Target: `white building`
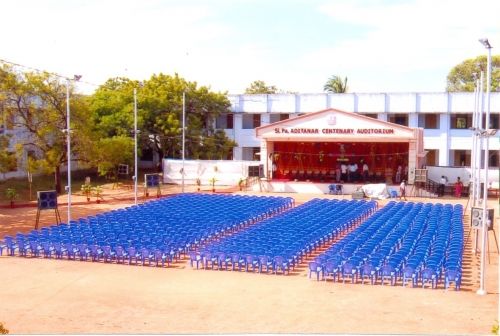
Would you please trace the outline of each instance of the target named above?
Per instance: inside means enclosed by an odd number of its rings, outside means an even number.
[[[227,135],[239,144],[234,150],[233,158],[237,160],[253,160],[265,162],[265,158],[260,158],[260,141],[256,136],[255,128],[304,114],[332,108],[348,112],[358,113],[384,121],[411,127],[420,127],[424,129],[424,149],[427,153],[426,164],[430,166],[470,166],[472,139],[470,127],[472,126],[472,115],[474,107],[474,93],[356,93],[334,94],[321,93],[315,94],[296,94],[228,95],[233,113],[220,116],[216,122],[216,128],[224,129]],[[500,103],[500,93],[495,92],[490,95],[490,128],[499,129]],[[499,167],[500,133],[490,140],[490,167]]]

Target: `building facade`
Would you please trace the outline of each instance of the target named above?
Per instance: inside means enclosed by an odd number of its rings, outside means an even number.
[[[251,94],[228,95],[231,105],[232,113],[220,116],[216,122],[216,128],[225,130],[226,134],[237,142],[238,146],[234,149],[233,160],[252,160],[265,162],[265,158],[260,157],[260,141],[256,135],[255,128],[294,117],[331,108],[347,112],[351,112],[409,127],[419,127],[424,129],[424,149],[426,153],[426,166],[470,166],[472,142],[472,117],[475,104],[474,93],[355,93],[333,94],[322,93],[316,94]],[[500,92],[493,92],[490,97],[490,129],[500,129]],[[490,152],[489,159],[490,167],[499,167],[500,134],[498,132],[490,141]]]

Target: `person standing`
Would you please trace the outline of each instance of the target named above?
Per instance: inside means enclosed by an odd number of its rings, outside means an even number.
[[[363,179],[365,183],[368,181],[369,175],[369,168],[367,163],[365,162],[364,162],[362,167]]]
[[[460,177],[457,177],[457,180],[454,185],[455,189],[455,197],[461,197],[463,188],[463,184],[460,179]]]
[[[401,165],[398,165],[395,177],[396,183],[400,183],[401,181],[402,174],[402,170],[403,170]]]
[[[358,171],[358,164],[353,162],[349,167],[349,178],[350,182],[356,182],[358,178],[358,174],[357,169]]]
[[[339,165],[337,165],[335,171],[335,181],[338,183],[340,183],[341,179],[341,170]]]
[[[341,179],[344,183],[348,181],[348,169],[346,164],[344,163],[342,163],[341,166]]]
[[[406,182],[407,181],[403,180],[400,185],[400,199],[404,199],[405,201],[407,200],[406,197]]]
[[[448,180],[445,175],[441,176],[440,183],[438,189],[438,195],[439,197],[443,197],[444,195],[445,187],[448,181]]]

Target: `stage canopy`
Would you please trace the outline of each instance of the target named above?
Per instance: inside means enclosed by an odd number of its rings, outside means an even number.
[[[256,129],[256,135],[261,141],[261,159],[265,167],[266,177],[276,180],[295,180],[333,182],[369,182],[398,183],[402,178],[413,184],[416,168],[420,168],[420,162],[425,155],[423,148],[423,129],[406,127],[354,113],[332,109],[328,109],[273,123]],[[343,174],[343,170],[353,165],[357,166],[357,172]],[[369,167],[368,173],[362,172],[365,164]]]

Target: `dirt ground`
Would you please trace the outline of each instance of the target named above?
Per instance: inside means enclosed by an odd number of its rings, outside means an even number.
[[[490,232],[486,266],[486,295],[476,295],[479,285],[479,254],[473,253],[473,234],[467,241],[464,259],[464,276],[462,290],[394,287],[390,286],[334,283],[308,279],[306,263],[287,276],[225,271],[210,271],[191,269],[187,259],[168,268],[162,268],[34,258],[0,257],[0,322],[14,334],[90,334],[167,333],[172,334],[257,333],[400,334],[489,334],[499,314],[498,269],[498,255],[492,231]],[[72,219],[133,204],[132,192],[107,188],[104,195],[105,203],[86,202],[82,196],[73,196]],[[30,231],[33,227],[36,214],[35,207],[21,207],[13,209],[0,207],[0,240],[7,234]],[[55,223],[55,217],[51,210],[41,213],[41,226]],[[295,198],[299,204],[320,195],[302,194],[285,194]],[[489,201],[495,209],[495,232],[498,232],[498,199]],[[61,218],[66,220],[65,198],[59,198]],[[440,201],[467,204],[465,199],[450,199]],[[164,194],[178,192],[178,188],[168,186]],[[411,198],[411,201],[439,201],[434,199]]]

